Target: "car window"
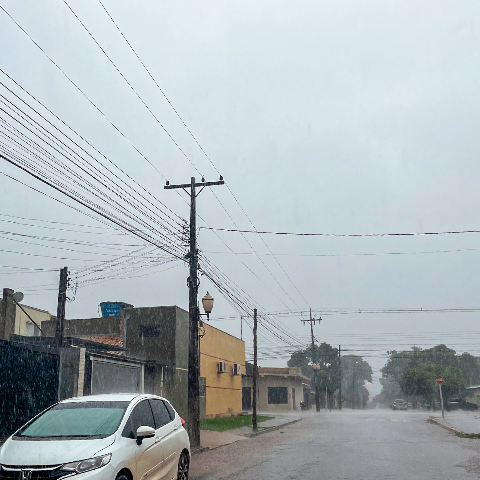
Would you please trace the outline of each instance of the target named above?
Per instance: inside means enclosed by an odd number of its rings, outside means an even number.
[[[105,402],[87,401],[85,402],[76,402],[60,403],[48,410],[16,435],[20,437],[52,437],[59,438],[107,436],[113,434],[118,427],[129,402]]]
[[[155,428],[155,424],[152,412],[152,410],[148,401],[144,400],[137,405],[133,410],[126,424],[122,433],[122,436],[129,438],[136,438],[136,433],[137,429],[141,426],[147,426]]]
[[[149,399],[153,411],[155,423],[157,429],[171,422],[171,418],[169,413],[165,405],[161,400],[157,399]]]
[[[169,413],[172,420],[176,419],[175,418],[175,411],[168,401],[164,401],[166,400],[163,401]]]

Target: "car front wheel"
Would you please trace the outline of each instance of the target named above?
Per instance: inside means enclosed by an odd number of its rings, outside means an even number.
[[[189,460],[188,455],[184,452],[182,452],[180,456],[178,467],[178,469],[177,480],[188,480],[189,466]]]

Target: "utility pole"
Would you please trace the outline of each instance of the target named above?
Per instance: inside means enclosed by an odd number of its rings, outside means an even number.
[[[340,344],[338,349],[339,355],[339,375],[340,379],[339,394],[339,410],[343,409],[342,408],[342,380],[341,361],[341,348]]]
[[[355,397],[354,393],[355,381],[355,368],[354,366],[352,377],[352,410],[354,410],[354,405]]]
[[[200,446],[200,417],[199,386],[200,367],[199,362],[199,339],[198,324],[200,316],[198,306],[198,254],[196,234],[196,198],[206,186],[220,185],[224,184],[223,177],[220,176],[220,181],[216,182],[205,182],[203,177],[201,183],[195,183],[195,177],[191,177],[191,184],[170,185],[168,181],[163,189],[176,189],[181,188],[189,194],[190,200],[189,252],[187,256],[189,260],[189,275],[187,282],[189,289],[189,351],[188,374],[188,425],[187,423],[191,446],[196,447]],[[203,187],[197,195],[196,191],[196,187]]]
[[[314,366],[314,373],[315,393],[315,397],[316,411],[319,412],[320,410],[320,394],[317,382],[317,370],[315,367],[316,358],[315,355],[315,346],[314,341],[313,326],[317,320],[320,324],[321,318],[317,319],[313,318],[312,316],[311,307],[310,310],[310,320],[302,320],[303,323],[310,322],[311,332],[312,358],[312,363]]]
[[[57,319],[56,326],[55,341],[57,348],[62,348],[64,339],[65,316],[66,294],[68,283],[68,267],[65,267],[60,270],[59,290],[58,294],[57,311]]]
[[[257,310],[255,307],[254,312],[253,340],[254,348],[254,360],[253,377],[252,388],[253,392],[252,403],[252,420],[253,430],[257,430],[257,378],[258,370],[257,347]]]

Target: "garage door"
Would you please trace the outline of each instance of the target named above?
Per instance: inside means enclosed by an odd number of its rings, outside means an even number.
[[[94,359],[92,365],[92,383],[91,394],[119,393],[141,393],[142,383],[142,367],[139,365],[130,365],[114,362],[99,361]]]

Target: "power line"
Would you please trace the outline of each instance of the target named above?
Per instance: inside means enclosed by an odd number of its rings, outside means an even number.
[[[197,145],[219,175],[219,171],[211,159],[175,108],[138,54],[102,2],[98,1],[133,53],[165,99]],[[127,83],[148,110],[166,132],[170,138],[192,165],[199,174],[200,172],[159,121],[152,111],[134,89],[123,74],[113,62],[104,50],[71,8],[69,7],[72,12],[97,45]],[[263,265],[288,298],[298,307],[295,302],[261,258],[259,259]],[[304,301],[308,304],[308,302],[275,256],[276,263],[277,263],[287,278]],[[227,185],[228,190],[252,226],[255,227],[229,186]],[[212,191],[215,198],[219,203],[232,221],[237,228],[236,223],[214,191]],[[251,249],[256,253],[255,249],[245,237],[244,238]],[[271,251],[263,238],[261,238],[266,247]],[[69,4],[64,0],[67,5]]]
[[[49,181],[30,171],[26,168],[18,164],[9,158],[0,153],[0,157],[45,184],[56,190],[102,217],[107,219],[114,224],[136,236],[146,242],[165,251],[182,260],[184,258],[170,251],[166,248],[153,241],[137,231],[123,224],[119,221],[105,214],[93,206],[89,205],[68,192],[64,191]]]
[[[463,252],[480,251],[480,248],[468,248],[464,249],[444,250],[411,252],[389,252],[367,253],[336,254],[300,254],[278,253],[261,253],[256,255],[275,256],[305,257],[343,257],[366,256],[387,256],[391,255],[395,256],[404,255],[437,254],[444,253],[454,253]],[[204,251],[205,253],[216,254],[232,254],[232,252]],[[252,252],[233,252],[237,255],[255,255]]]
[[[243,230],[200,226],[199,229],[239,233],[264,234],[287,236],[308,236],[331,237],[364,237],[409,236],[443,235],[458,234],[480,233],[480,230],[469,230],[447,231],[408,233],[380,233],[358,234],[346,234],[324,233],[309,233],[287,232],[261,231]]]

